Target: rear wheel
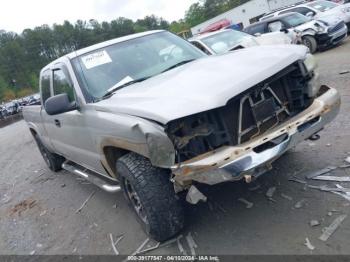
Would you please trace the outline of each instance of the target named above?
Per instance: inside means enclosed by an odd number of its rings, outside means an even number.
[[[57,172],[61,170],[62,169],[62,165],[65,159],[62,157],[56,154],[50,152],[41,141],[37,134],[36,135],[35,133],[34,138],[38,146],[40,152],[45,162],[51,171]]]
[[[315,53],[317,50],[318,45],[317,44],[316,39],[312,36],[304,36],[303,38],[302,36],[302,41],[303,45],[307,46],[309,49],[311,54]]]
[[[184,214],[181,202],[176,195],[172,184],[170,181],[170,175],[167,170],[158,168],[153,166],[148,159],[134,153],[130,153],[118,159],[116,166],[117,170],[120,177],[120,181],[126,198],[128,202],[137,215],[139,221],[147,234],[157,241],[163,241],[168,239],[178,233],[184,227]]]

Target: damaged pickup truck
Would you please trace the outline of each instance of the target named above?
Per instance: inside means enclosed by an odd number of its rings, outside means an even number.
[[[244,179],[248,182],[271,168],[271,163],[288,150],[304,140],[315,136],[328,123],[334,119],[340,109],[340,96],[335,89],[318,83],[315,59],[304,46],[264,46],[247,48],[216,56],[207,56],[188,42],[166,31],[152,31],[123,37],[98,44],[72,53],[60,58],[43,68],[40,75],[41,106],[32,106],[24,108],[24,117],[44,159],[51,170],[57,171],[63,168],[89,180],[108,192],[123,190],[124,194],[145,230],[150,236],[159,241],[167,239],[179,232],[184,224],[183,205],[177,193],[188,190],[195,183],[213,184]]]

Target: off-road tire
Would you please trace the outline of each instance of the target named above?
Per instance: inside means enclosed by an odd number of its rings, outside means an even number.
[[[166,170],[152,166],[151,162],[142,156],[132,153],[128,153],[117,160],[116,167],[125,196],[138,218],[146,233],[155,240],[160,242],[168,239],[180,232],[184,225],[184,213],[182,204],[175,193],[173,185],[170,180],[170,173]],[[146,218],[147,222],[145,222],[137,211],[134,203],[130,198],[128,188],[131,184],[132,190],[136,193],[142,207],[142,211]]]
[[[56,154],[50,152],[41,141],[38,135],[34,135],[34,138],[38,146],[40,152],[45,162],[51,171],[52,170],[53,172],[57,172],[61,170],[62,169],[62,165],[65,160],[64,158]]]
[[[303,45],[307,46],[309,49],[311,54],[313,54],[317,51],[318,47],[318,45],[316,39],[312,36],[307,35],[307,36],[302,37],[302,41]]]

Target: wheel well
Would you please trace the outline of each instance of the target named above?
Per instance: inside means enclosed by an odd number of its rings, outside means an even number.
[[[33,138],[36,134],[37,136],[37,132],[33,129],[31,128],[29,129],[31,133],[33,136]]]
[[[113,173],[117,175],[116,168],[116,162],[119,158],[128,153],[131,152],[131,151],[115,147],[111,146],[106,146],[108,147],[104,147],[103,151],[108,164]]]

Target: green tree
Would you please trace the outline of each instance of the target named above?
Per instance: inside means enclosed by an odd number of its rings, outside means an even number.
[[[185,22],[191,27],[192,27],[203,22],[207,19],[205,15],[205,10],[203,5],[200,5],[202,4],[198,2],[193,4],[192,4],[186,12],[185,15]]]

